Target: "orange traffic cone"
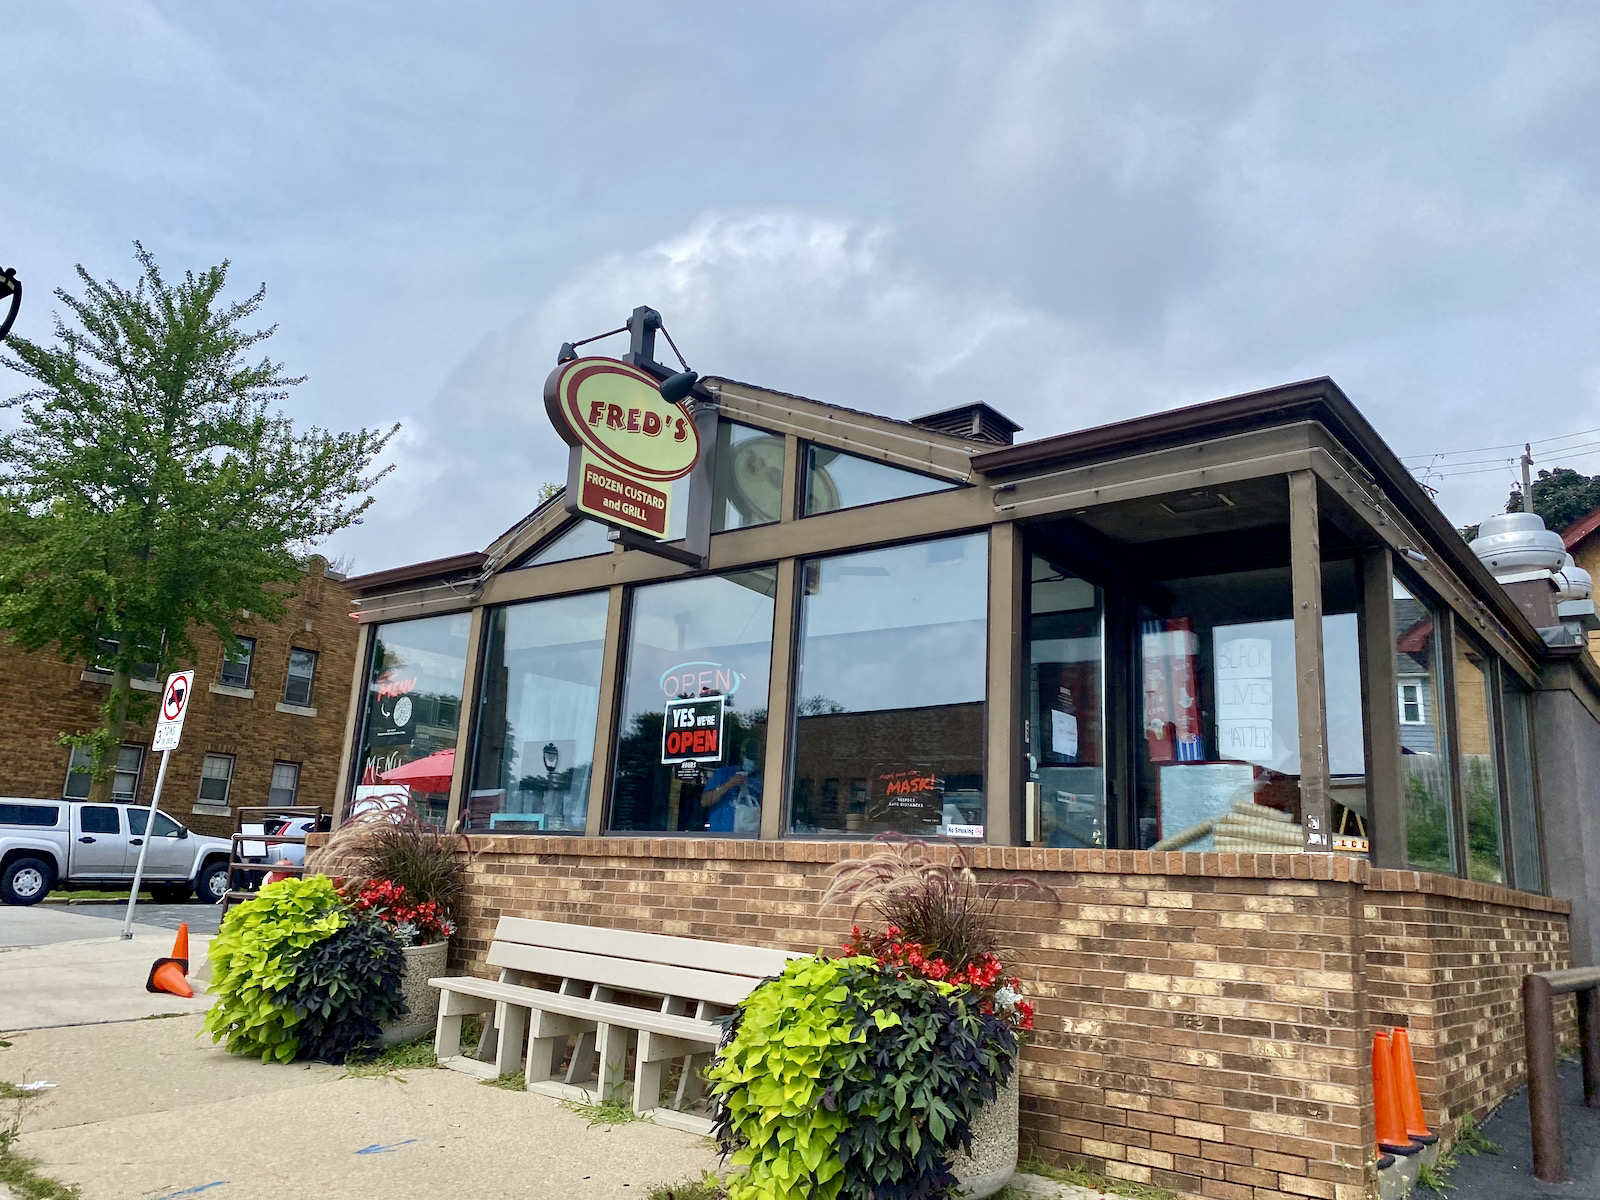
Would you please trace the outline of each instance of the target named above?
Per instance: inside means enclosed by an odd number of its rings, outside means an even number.
[[[1383,1031],[1374,1036],[1372,1055],[1373,1086],[1377,1145],[1382,1152],[1410,1155],[1422,1150],[1422,1146],[1408,1137],[1400,1107],[1389,1035]]]
[[[157,959],[153,964],[146,985],[147,991],[154,993],[167,993],[190,999],[194,994],[186,978],[188,967],[188,928],[185,922],[180,924],[171,956]]]
[[[1425,1145],[1432,1145],[1439,1139],[1428,1131],[1407,1030],[1396,1026],[1392,1035],[1391,1048],[1404,1126],[1408,1137]]]

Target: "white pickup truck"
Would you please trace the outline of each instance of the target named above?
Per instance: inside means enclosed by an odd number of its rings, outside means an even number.
[[[145,806],[0,797],[0,901],[16,906],[38,903],[57,885],[130,885],[136,867],[149,808]],[[220,902],[227,890],[230,841],[196,834],[157,811],[143,877],[158,902],[180,902],[196,892],[203,901]]]

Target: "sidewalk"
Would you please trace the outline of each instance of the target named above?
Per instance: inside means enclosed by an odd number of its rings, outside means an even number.
[[[0,1032],[111,1021],[129,1021],[155,1015],[204,1011],[210,1005],[197,980],[190,979],[198,994],[192,999],[146,992],[144,985],[153,961],[172,952],[173,934],[167,930],[135,924],[135,937],[124,942],[116,926],[108,938],[106,920],[66,913],[41,914],[34,910],[29,918],[84,923],[84,932],[74,933],[75,940],[18,948],[0,948]],[[191,974],[202,970],[209,939],[197,936],[190,943]]]
[[[1449,1200],[1534,1200],[1539,1197],[1565,1197],[1600,1200],[1600,1111],[1582,1106],[1582,1070],[1577,1063],[1560,1063],[1558,1070],[1561,1123],[1569,1183],[1543,1184],[1533,1176],[1530,1125],[1525,1087],[1507,1099],[1482,1128],[1484,1136],[1501,1147],[1501,1154],[1471,1156],[1458,1152],[1459,1165],[1449,1175]]]
[[[269,1066],[229,1055],[200,1038],[200,1017],[33,1031],[13,1036],[10,1049],[0,1049],[0,1079],[46,1079],[58,1085],[30,1112],[20,1149],[41,1160],[43,1173],[83,1188],[84,1200],[129,1200],[203,1191],[212,1200],[294,1200],[298,1198],[383,1196],[387,1200],[437,1200],[442,1196],[497,1198],[644,1197],[653,1185],[695,1177],[718,1161],[708,1140],[647,1123],[595,1128],[546,1097],[494,1088],[458,1072],[423,1068],[392,1077],[347,1077],[340,1068],[318,1065]]]

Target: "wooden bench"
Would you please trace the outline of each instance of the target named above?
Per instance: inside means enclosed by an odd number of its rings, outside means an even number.
[[[710,1133],[710,1120],[681,1110],[699,1099],[700,1072],[710,1060],[723,1031],[714,1018],[728,1014],[762,979],[779,973],[794,954],[774,949],[502,916],[486,962],[501,972],[498,981],[467,977],[434,978],[428,982],[442,991],[434,1049],[441,1064],[489,1078],[523,1069],[527,1090],[587,1102],[612,1100],[620,1091],[629,1047],[636,1051],[632,1109],[659,1122],[700,1134]],[[492,1014],[496,1038],[492,1064],[460,1057],[461,1020],[467,1014]],[[660,1105],[665,1069],[675,1060],[683,1065],[672,1106]],[[561,1079],[554,1078],[563,1061],[569,1062]]]

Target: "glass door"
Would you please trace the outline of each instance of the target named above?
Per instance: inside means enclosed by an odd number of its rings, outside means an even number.
[[[1039,789],[1039,844],[1064,848],[1105,847],[1110,843],[1106,779],[1105,608],[1103,590],[1040,554],[1029,554],[1029,591],[1025,637],[1027,781]]]

